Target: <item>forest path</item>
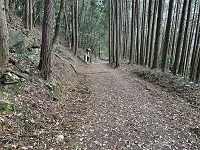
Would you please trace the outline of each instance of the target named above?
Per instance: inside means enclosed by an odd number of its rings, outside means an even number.
[[[156,88],[151,84],[139,79],[139,78],[130,76],[119,69],[113,69],[108,66],[106,61],[98,61],[97,63],[93,63],[86,70],[82,70],[81,73],[86,75],[90,81],[92,94],[91,99],[93,105],[91,105],[84,119],[83,125],[78,132],[72,147],[75,149],[105,150],[138,149],[151,149],[155,150],[162,149],[200,149],[199,138],[191,131],[200,125],[199,111],[190,107],[180,98],[171,96],[170,94],[164,92],[160,89]]]

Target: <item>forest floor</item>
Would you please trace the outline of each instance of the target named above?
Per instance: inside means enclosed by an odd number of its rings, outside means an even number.
[[[200,149],[199,129],[200,123],[200,112],[198,107],[193,107],[184,99],[164,91],[163,89],[144,80],[135,75],[131,76],[126,65],[124,65],[118,69],[114,69],[108,66],[107,62],[103,61],[97,61],[84,70],[80,71],[83,74],[89,79],[90,89],[92,94],[89,99],[92,105],[88,109],[83,119],[83,123],[76,135],[75,139],[70,147],[72,149],[97,149],[114,150],[129,149],[133,150],[142,149],[140,150],[149,149],[167,149]]]
[[[30,59],[18,58],[15,54],[11,54],[11,60],[9,67],[16,72],[20,72],[20,66],[25,66],[32,62],[28,79],[12,89],[8,85],[0,84],[1,92],[1,98],[7,99],[15,105],[15,110],[12,112],[1,112],[0,121],[0,149],[83,149],[103,149],[108,150],[135,149],[133,150],[142,149],[200,149],[200,134],[199,130],[200,124],[199,97],[199,95],[194,96],[197,102],[191,104],[186,95],[186,98],[175,91],[172,93],[160,86],[155,82],[151,83],[143,79],[143,75],[148,75],[142,71],[142,76],[135,71],[143,69],[139,66],[129,66],[125,64],[116,69],[111,68],[106,61],[96,60],[91,64],[87,65],[83,63],[76,58],[62,46],[58,45],[55,51],[57,55],[54,57],[53,74],[54,80],[50,82],[42,80],[37,69],[38,62],[34,61]],[[170,78],[161,79],[158,77],[160,83],[164,83]],[[193,89],[192,92],[199,92],[199,89]],[[152,79],[155,74],[151,75],[148,74]],[[15,61],[14,65],[10,64]],[[73,65],[73,69],[70,63]],[[74,70],[78,72],[78,75]]]

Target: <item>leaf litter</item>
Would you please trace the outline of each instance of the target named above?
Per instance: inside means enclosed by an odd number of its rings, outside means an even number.
[[[169,93],[156,86],[137,77],[128,75],[130,73],[125,72],[123,67],[117,69],[113,69],[107,65],[105,61],[97,61],[91,65],[88,69],[80,71],[90,80],[92,96],[89,98],[93,105],[89,109],[84,119],[84,122],[76,135],[74,142],[70,148],[73,149],[104,149],[106,150],[123,149],[131,150],[140,149],[200,149],[200,140],[198,135],[200,123],[199,110],[190,106],[184,99]]]
[[[55,100],[51,90],[47,83],[40,79],[36,63],[30,69],[31,74],[26,86],[15,94],[8,93],[9,100],[16,105],[14,112],[2,112],[0,118],[0,145],[1,149],[79,149],[103,149],[107,150],[124,149],[130,150],[134,149],[200,149],[199,130],[200,123],[199,110],[190,106],[185,100],[160,88],[137,77],[131,76],[126,72],[123,71],[123,67],[117,69],[113,69],[105,64],[108,62],[96,61],[92,65],[87,66],[79,62],[70,54],[66,51],[59,51],[55,51],[61,56],[69,57],[71,62],[79,72],[78,75],[74,73],[70,65],[55,57],[53,72],[54,80],[55,84],[59,87],[62,93],[59,98]],[[60,45],[58,49],[63,48]],[[3,91],[3,84],[1,88]]]

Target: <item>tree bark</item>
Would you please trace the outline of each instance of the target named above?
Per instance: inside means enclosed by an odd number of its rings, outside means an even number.
[[[5,9],[4,5],[4,1],[2,0],[0,0],[0,27],[1,27],[0,32],[0,77],[2,77],[2,76],[6,70],[9,57],[8,39],[8,34],[7,23]]]
[[[182,10],[182,14],[180,24],[179,36],[178,38],[176,50],[175,59],[172,69],[173,74],[177,74],[177,70],[179,62],[181,49],[183,35],[184,33],[183,34],[184,26],[184,21],[186,12],[187,0],[184,0],[184,2]]]
[[[53,39],[53,44],[57,43],[58,39],[58,36],[60,32],[61,24],[61,20],[63,17],[65,2],[65,0],[61,0],[59,13],[58,14],[56,21],[55,33]]]
[[[148,65],[149,53],[150,43],[151,39],[150,34],[151,36],[151,32],[152,18],[152,7],[153,3],[152,5],[152,0],[149,0],[148,16],[148,28],[147,39],[146,52],[145,65]]]
[[[75,47],[75,52],[74,53],[76,57],[78,51],[78,47],[79,39],[78,41],[79,37],[79,26],[78,19],[79,13],[78,15],[79,10],[78,9],[79,5],[78,4],[78,0],[76,2],[76,13],[75,22],[76,20],[75,27],[76,31],[75,42],[76,40]]]
[[[156,20],[157,6],[157,0],[155,0],[154,4],[154,8],[153,19],[151,33],[151,42],[150,46],[149,59],[148,67],[151,67],[152,60],[152,56],[154,44],[154,35],[156,27],[156,23],[155,25]]]
[[[112,9],[111,11],[112,7],[111,0],[109,0],[109,63],[111,64],[112,63],[111,59],[112,53],[112,37],[111,39],[112,35],[112,24],[111,26],[112,18]]]
[[[134,18],[135,20],[134,11],[134,0],[132,0],[132,13],[131,28],[131,40],[130,55],[129,64],[132,65],[133,65],[133,58],[134,44]]]
[[[183,45],[182,49],[181,58],[179,66],[178,74],[182,75],[184,66],[185,66],[185,62],[186,50],[188,35],[188,29],[190,25],[190,13],[192,4],[192,0],[189,0],[187,16],[185,31],[184,36]]]
[[[139,7],[140,3],[139,2],[141,1],[137,0],[136,1],[135,7],[137,8],[135,8],[136,12],[137,19],[136,23],[137,21],[137,39],[136,46],[137,52],[136,63],[139,64],[140,49],[140,13],[139,9],[140,11]]]
[[[118,9],[119,5],[119,1],[117,0],[116,0],[115,11],[116,23],[115,21],[116,25],[116,40],[115,38],[116,42],[116,57],[115,55],[116,58],[115,67],[119,67],[119,54],[120,48],[119,43],[120,45],[119,40],[119,10]]]
[[[162,11],[163,7],[162,3],[163,5],[163,0],[159,0],[158,14],[157,23],[156,37],[155,46],[154,56],[152,69],[157,68],[158,64],[158,54],[160,50],[161,37],[161,33],[162,19]]]
[[[44,13],[43,25],[42,36],[42,44],[41,49],[40,60],[38,68],[41,72],[42,77],[46,80],[52,79],[51,78],[51,73],[52,75],[51,68],[51,61],[52,43],[52,37],[53,27],[52,29],[53,24],[54,8],[54,0],[45,0]]]
[[[29,9],[30,11],[29,7],[30,8],[29,4],[30,6],[29,2],[31,1],[27,0],[26,0],[25,11],[25,28],[28,29],[29,29],[29,14],[30,16]]]
[[[33,6],[33,1],[31,0],[29,0],[29,30],[31,31],[33,27],[33,12],[32,14]]]
[[[165,36],[164,48],[162,54],[162,59],[161,68],[164,73],[166,69],[167,57],[168,52],[170,37],[171,25],[172,17],[173,5],[174,1],[172,0],[170,0],[169,4],[168,17]]]
[[[195,38],[195,42],[193,47],[193,51],[192,55],[190,68],[191,70],[189,77],[191,81],[194,81],[196,69],[196,62],[198,61],[197,59],[198,51],[200,51],[199,49],[200,37],[200,33],[199,35],[200,29],[200,25],[199,20],[200,16],[199,14],[198,19],[196,33]]]
[[[72,17],[72,21],[71,19],[72,23],[72,50],[75,55],[75,15],[74,6],[74,2],[72,2],[71,11],[72,15],[71,13]]]

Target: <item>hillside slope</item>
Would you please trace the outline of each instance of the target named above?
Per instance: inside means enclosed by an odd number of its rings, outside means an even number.
[[[82,121],[82,116],[87,109],[86,99],[91,95],[84,77],[76,73],[79,67],[87,67],[84,63],[73,56],[69,49],[61,44],[58,44],[54,47],[52,69],[53,77],[52,81],[44,81],[40,76],[40,74],[37,68],[39,60],[41,37],[41,29],[36,28],[31,32],[24,29],[19,19],[20,18],[13,18],[14,22],[9,24],[10,40],[10,55],[7,73],[1,80],[0,89],[0,125],[1,129],[0,136],[0,148],[3,149],[9,148],[10,149],[45,149],[61,147],[68,147],[69,143],[73,138]]]

